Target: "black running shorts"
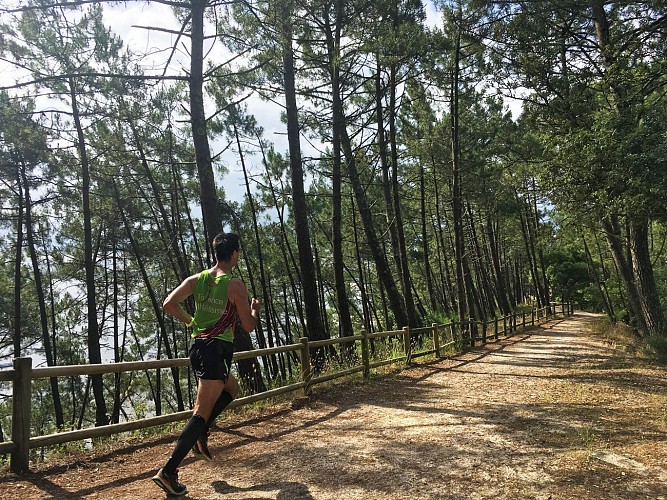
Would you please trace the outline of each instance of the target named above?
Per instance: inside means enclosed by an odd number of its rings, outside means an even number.
[[[233,343],[218,339],[195,339],[191,347],[189,356],[192,367],[197,377],[202,379],[219,380],[227,381],[231,368],[232,359],[234,351]]]

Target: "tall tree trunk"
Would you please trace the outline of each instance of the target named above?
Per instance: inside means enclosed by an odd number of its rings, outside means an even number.
[[[158,359],[160,356],[160,339],[162,340],[168,359],[173,359],[173,355],[167,333],[163,312],[150,280],[139,249],[133,235],[132,230],[122,205],[116,183],[114,182],[114,192],[123,224],[129,241],[134,253],[136,261],[157,320],[159,329],[158,350]],[[185,407],[180,384],[179,369],[173,366],[171,370],[178,410],[183,411]],[[159,370],[156,378],[157,388],[157,392],[159,395],[160,387]],[[156,413],[158,413],[158,406],[156,401]]]
[[[74,123],[77,133],[79,158],[81,163],[82,181],[82,205],[84,228],[84,265],[86,280],[87,308],[87,343],[90,364],[101,364],[100,334],[98,324],[96,301],[95,276],[93,256],[92,233],[92,217],[90,205],[90,170],[83,130],[80,119],[76,97],[77,93],[74,79],[70,77],[69,83],[71,103]],[[103,375],[90,375],[96,409],[96,426],[108,424],[106,403],[104,398]]]
[[[639,291],[635,282],[631,265],[623,248],[622,239],[618,219],[614,216],[603,219],[602,224],[605,232],[605,236],[613,258],[614,262],[628,295],[630,313],[637,323],[636,325],[640,332],[645,332],[647,329],[646,321],[642,312],[641,300],[639,296]]]
[[[487,214],[486,221],[486,227],[490,253],[498,290],[497,293],[498,302],[503,315],[508,315],[511,311],[511,307],[507,297],[508,292],[505,277],[500,262],[500,258],[497,239],[497,233],[494,229],[492,220],[491,219],[491,214]]]
[[[476,227],[475,215],[468,199],[466,202],[466,210],[469,220],[469,235],[471,254],[472,265],[475,273],[477,286],[476,287],[479,302],[480,314],[479,319],[485,320],[489,317],[493,317],[495,309],[494,295],[492,289],[492,283],[484,269],[488,267],[484,261],[485,254],[482,251]]]
[[[155,393],[157,396],[155,400],[155,410],[156,416],[162,415],[162,370],[156,368],[155,373]],[[160,333],[157,337],[156,359],[162,359],[162,352],[163,338],[166,343],[167,338],[166,333],[163,328]],[[155,308],[155,304],[153,307]]]
[[[296,94],[294,59],[292,44],[292,20],[293,10],[292,2],[288,0],[283,6],[282,45],[282,58],[287,120],[287,127],[293,200],[293,212],[295,223],[304,300],[307,322],[307,337],[312,340],[320,340],[328,338],[328,333],[324,330],[321,320],[320,305],[318,299],[316,276],[311,245],[311,240],[308,222],[308,208],[305,195],[303,170],[300,145],[300,132]],[[324,356],[320,349],[314,353],[313,362],[316,370],[321,370],[324,365]]]
[[[436,238],[438,245],[438,260],[443,292],[444,308],[446,313],[450,313],[457,309],[456,304],[454,289],[451,282],[451,274],[449,268],[449,258],[447,258],[447,251],[448,247],[445,240],[445,231],[442,226],[446,223],[446,215],[441,212],[440,194],[439,185],[439,180],[437,177],[436,170],[434,167],[433,178],[433,184],[435,192],[435,216],[434,227]],[[434,160],[433,164],[436,164]]]
[[[537,257],[539,264],[542,278],[543,300],[546,306],[551,310],[551,305],[550,289],[544,261],[542,246],[540,242],[540,219],[537,205],[536,182],[533,176],[532,181],[533,202],[532,205],[534,221],[534,235],[535,246],[537,250]]]
[[[628,287],[629,300],[639,323],[640,331],[645,335],[667,335],[667,329],[653,273],[653,269],[648,250],[648,218],[633,219],[628,213],[628,239],[629,260],[633,279],[622,278]],[[611,29],[605,8],[605,3],[601,0],[594,0],[591,5],[592,9],[592,17],[596,31],[596,36],[602,59],[606,72],[606,80],[615,98],[613,103],[621,123],[625,123],[627,128],[637,125],[636,114],[633,110],[628,96],[630,93],[625,80],[619,76],[619,70],[614,66],[617,62],[616,47],[612,45]],[[622,275],[628,271],[620,270]],[[626,133],[619,128],[618,132]]]
[[[266,287],[267,279],[264,267],[264,260],[260,238],[254,202],[250,188],[249,181],[245,164],[245,160],[236,124],[234,124],[234,131],[241,162],[246,188],[246,194],[252,216],[252,220],[260,272],[260,282],[265,306],[268,310],[270,303],[270,296]],[[264,388],[265,391],[265,385],[263,380],[259,381],[257,377],[261,377],[261,367],[256,357],[238,361],[239,373],[243,379],[254,381],[250,387],[254,390]],[[236,329],[244,338],[245,350],[252,350],[252,342],[249,333],[244,331],[241,327]],[[267,316],[267,335],[269,343],[269,347],[273,347],[273,343],[271,327],[271,323]],[[274,356],[269,356],[270,364],[273,375],[277,373],[278,367]],[[257,293],[253,286],[253,294]]]
[[[387,141],[385,135],[384,112],[383,99],[385,94],[385,90],[382,84],[381,72],[381,68],[378,55],[377,57],[375,76],[375,102],[376,108],[377,142],[379,155],[379,159],[382,175],[382,190],[384,197],[387,226],[391,240],[392,254],[395,267],[401,279],[401,287],[404,287],[401,270],[401,261],[400,254],[398,249],[399,245],[397,229],[397,222],[392,199],[390,174],[389,155]],[[402,299],[405,304],[405,296],[403,293]]]
[[[151,378],[149,370],[144,370],[144,374],[146,375],[146,379],[148,383],[149,389],[155,403],[155,409],[156,415],[161,415],[161,408],[160,397],[158,392],[154,386],[153,382]],[[145,360],[143,349],[131,322],[129,324],[132,335],[134,340],[134,344],[137,350],[139,357],[140,362]]]
[[[191,60],[189,85],[190,91],[190,110],[191,124],[200,188],[200,196],[202,212],[206,234],[206,241],[210,242],[222,229],[221,211],[217,194],[208,138],[203,95],[203,68],[204,12],[208,0],[191,0]]]
[[[354,201],[354,196],[352,193],[350,202],[352,218],[352,225],[354,238],[356,259],[359,276],[359,285],[363,312],[364,326],[367,332],[372,332],[373,330],[371,313],[370,315],[371,306],[366,289],[364,271],[361,254],[356,215],[356,209]]]
[[[667,336],[667,329],[655,281],[649,250],[648,220],[630,220],[629,243],[632,267],[639,295],[641,311],[646,327],[644,335],[653,336],[658,335]]]
[[[593,258],[585,238],[582,237],[585,252],[587,259],[588,268],[590,277],[595,281],[597,287],[604,305],[606,312],[611,323],[614,324],[616,320],[612,304],[609,297],[604,276],[600,277],[597,272]]]
[[[342,180],[341,165],[342,161],[341,144],[341,129],[343,125],[343,110],[340,92],[340,34],[343,11],[343,0],[336,0],[335,4],[336,14],[335,25],[333,30],[329,22],[328,10],[325,9],[326,31],[332,92],[333,135],[332,140],[333,155],[332,162],[332,241],[334,276],[334,282],[339,322],[339,336],[350,336],[354,335],[348,300],[346,282],[344,278],[344,270],[342,238]],[[350,351],[351,344],[344,344],[342,351]],[[343,352],[349,356],[349,352]]]
[[[17,216],[15,257],[14,278],[14,306],[13,345],[14,357],[21,357],[21,287],[22,281],[21,272],[22,266],[23,232],[24,205],[22,183],[20,169],[17,165],[16,175],[17,173]]]
[[[428,215],[426,205],[426,192],[425,169],[424,162],[420,159],[419,183],[420,189],[420,212],[422,247],[424,271],[424,275],[426,279],[427,289],[429,297],[429,305],[432,311],[437,311],[437,301],[435,289],[433,281],[433,274],[430,259],[430,241],[427,229],[427,221]]]
[[[279,320],[277,311],[272,301],[267,309],[267,322],[271,322],[271,331],[273,331],[275,335],[275,346],[287,345],[282,340],[279,333],[282,327]],[[276,377],[283,381],[286,380],[287,374],[286,375],[285,353],[277,353],[276,358],[278,368],[278,372],[276,373]],[[272,283],[270,274],[266,276],[265,286],[267,289],[269,296],[273,297],[277,297],[275,290],[272,289]]]
[[[55,295],[53,287],[53,275],[51,271],[51,267],[49,254],[45,243],[45,259],[47,274],[47,282],[49,285],[49,293],[51,325],[51,344],[53,348],[53,358],[54,366],[58,366],[57,335],[57,320],[55,304]],[[40,226],[41,232],[41,238],[43,242],[46,242],[48,233],[42,226]]]
[[[397,245],[393,251],[398,253],[399,266],[398,270],[401,280],[409,326],[416,327],[421,326],[421,319],[415,305],[412,287],[412,281],[410,273],[401,210],[398,174],[398,151],[396,127],[397,112],[396,105],[396,88],[398,84],[396,80],[397,69],[395,64],[390,67],[389,97],[389,141],[391,153],[391,181],[390,185],[392,198],[393,214],[395,220],[396,240]]]
[[[537,307],[540,308],[543,306],[543,296],[541,292],[541,284],[537,268],[537,264],[534,251],[534,243],[531,236],[530,225],[526,211],[525,203],[520,199],[517,192],[516,197],[520,210],[520,217],[522,232],[528,260],[531,277],[534,289],[534,293],[537,301]]]
[[[464,262],[465,249],[464,244],[461,175],[461,152],[459,118],[459,79],[461,48],[461,28],[457,27],[454,50],[454,61],[451,76],[450,121],[450,129],[452,149],[452,204],[454,235],[454,251],[456,274],[457,296],[457,312],[459,321],[463,322],[467,319],[468,307],[466,296]]]
[[[151,198],[158,210],[164,231],[161,232],[161,238],[167,252],[173,255],[177,265],[176,276],[181,282],[191,274],[186,260],[178,245],[178,233],[175,231],[167,210],[162,199],[162,191],[157,183],[150,167],[134,123],[130,123],[130,125],[138,152],[141,165],[151,188]],[[179,196],[175,196],[176,201]]]
[[[464,256],[463,261],[463,270],[466,300],[468,307],[468,313],[470,317],[478,319],[484,319],[484,314],[479,292],[473,281],[473,274],[470,268],[470,259]]]
[[[187,255],[184,238],[185,231],[181,222],[184,214],[186,214],[187,228],[191,236],[195,252],[196,262],[198,263],[197,268],[202,269],[206,267],[210,259],[204,259],[204,253],[208,254],[209,246],[204,237],[204,252],[202,252],[199,242],[200,236],[195,228],[190,209],[188,200],[183,189],[181,173],[178,168],[178,164],[172,160],[170,152],[170,158],[173,192],[171,199],[171,208],[172,214],[178,214],[180,217],[173,217],[177,228],[175,232],[178,236],[180,243],[180,252],[182,256]],[[171,131],[169,131],[170,144],[171,149]],[[190,273],[188,266],[188,276]]]
[[[306,332],[305,317],[297,283],[301,281],[300,274],[287,233],[287,229],[284,216],[285,204],[280,204],[272,179],[272,175],[268,168],[268,161],[266,157],[264,147],[260,137],[258,137],[264,163],[266,167],[266,174],[267,184],[271,194],[273,202],[278,218],[281,236],[281,242],[280,247],[291,288],[297,313],[296,315],[301,324],[302,330]],[[281,181],[281,191],[285,191]]]
[[[597,252],[600,262],[600,269],[602,274],[602,278],[606,295],[610,305],[613,305],[607,285],[609,279],[611,275],[605,263],[605,257],[602,246],[598,237],[597,233],[594,233],[594,238]],[[626,302],[623,298],[623,304]],[[616,275],[618,278],[618,273]],[[622,280],[618,280],[619,282]]]
[[[119,363],[121,360],[121,349],[119,341],[119,300],[118,277],[117,252],[117,244],[116,229],[115,224],[112,230],[112,253],[111,257],[112,263],[112,281],[113,299],[112,303],[113,311],[113,338],[114,362]],[[114,373],[114,380],[113,403],[111,415],[111,423],[118,423],[121,410],[121,395],[120,393],[122,373]]]
[[[380,281],[387,295],[393,315],[399,328],[408,326],[408,317],[395,282],[392,275],[391,270],[381,243],[376,233],[371,211],[366,198],[365,191],[358,174],[350,139],[347,133],[345,122],[344,116],[341,131],[341,143],[347,163],[347,171],[351,182],[362,221],[367,242],[375,263]]]
[[[284,313],[285,317],[284,330],[287,344],[293,344],[294,340],[291,329],[290,310],[288,300],[287,288],[285,284],[283,284],[283,293]],[[287,353],[288,367],[289,374],[292,375],[292,364],[298,364],[299,360],[296,353],[292,352],[293,353]]]
[[[42,335],[42,341],[46,360],[48,366],[55,366],[53,351],[48,324],[48,316],[42,280],[42,274],[39,265],[34,237],[32,215],[32,206],[30,192],[30,188],[25,170],[25,165],[21,163],[20,168],[24,190],[26,238],[32,264],[39,310]],[[57,377],[50,377],[50,384],[53,401],[56,420],[56,425],[58,429],[64,429],[64,418]]]
[[[321,267],[321,262],[316,241],[313,241],[313,247],[315,267],[318,286],[318,297],[320,304],[326,304],[326,296],[325,294],[326,284],[323,277]],[[326,313],[325,308],[321,308],[321,321],[325,331],[329,332],[330,330]]]

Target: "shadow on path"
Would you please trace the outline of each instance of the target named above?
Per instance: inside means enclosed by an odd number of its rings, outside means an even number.
[[[308,488],[305,484],[296,482],[277,482],[260,484],[249,487],[238,487],[231,485],[225,481],[220,480],[212,482],[212,486],[215,492],[223,495],[243,492],[244,493],[264,492],[271,493],[269,496],[244,497],[248,500],[262,500],[266,499],[287,500],[314,500]]]

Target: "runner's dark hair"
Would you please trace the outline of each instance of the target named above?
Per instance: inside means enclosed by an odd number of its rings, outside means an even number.
[[[212,242],[212,245],[216,259],[219,262],[229,261],[234,251],[240,250],[239,236],[234,233],[220,233],[215,236]]]

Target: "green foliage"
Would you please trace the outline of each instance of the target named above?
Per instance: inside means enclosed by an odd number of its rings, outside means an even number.
[[[655,335],[647,337],[644,341],[643,350],[646,356],[657,361],[658,362],[667,365],[667,336],[661,336]]]
[[[457,321],[456,315],[452,313],[451,315],[435,311],[437,312],[431,312],[426,316],[425,321],[428,324],[432,324],[434,323],[439,324],[443,324],[448,323],[453,321]]]
[[[585,256],[579,253],[553,250],[545,255],[545,263],[547,267],[547,275],[554,290],[562,301],[568,301],[581,302],[583,292],[591,283],[591,279],[586,261]]]

